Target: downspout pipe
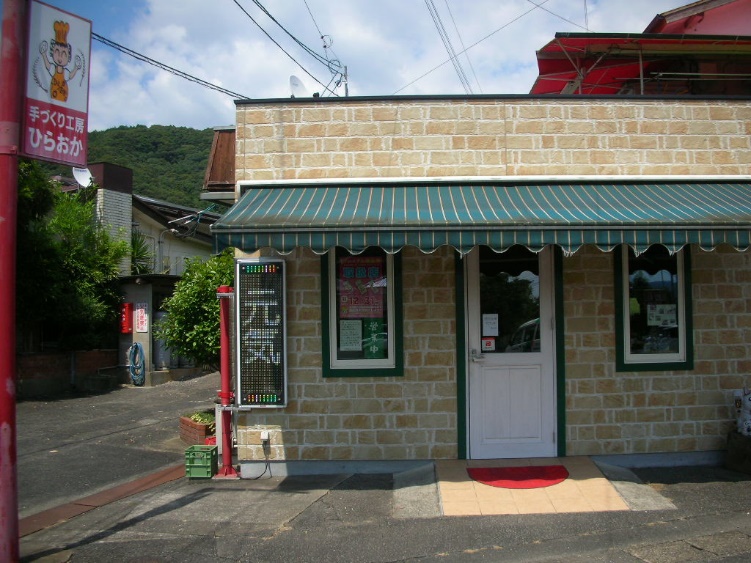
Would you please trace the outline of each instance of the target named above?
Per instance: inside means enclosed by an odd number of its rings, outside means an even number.
[[[218,393],[222,408],[221,413],[222,466],[214,478],[221,478],[238,479],[239,475],[232,464],[233,445],[232,440],[232,403],[234,396],[231,387],[231,351],[230,322],[230,299],[233,294],[233,289],[225,284],[218,288],[217,293],[220,304],[220,365],[221,389]]]

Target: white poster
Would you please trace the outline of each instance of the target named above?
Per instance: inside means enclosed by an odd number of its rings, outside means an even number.
[[[499,319],[498,314],[482,314],[482,336],[499,336]]]
[[[340,320],[340,330],[339,347],[341,351],[362,351],[362,344],[363,340],[362,335],[362,320]]]
[[[677,306],[674,304],[648,304],[648,325],[668,328],[677,326]]]
[[[136,321],[136,332],[143,333],[148,332],[148,303],[136,303],[135,313]]]

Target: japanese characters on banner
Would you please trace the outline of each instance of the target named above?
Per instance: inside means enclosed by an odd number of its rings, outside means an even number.
[[[352,256],[341,259],[339,263],[338,279],[339,287],[340,351],[363,352],[365,359],[384,358],[386,354],[386,340],[385,311],[386,285],[385,259],[381,257]]]
[[[149,304],[145,302],[136,303],[135,311],[136,325],[136,332],[140,333],[144,333],[148,332],[149,328],[149,321],[148,312]]]
[[[91,22],[48,5],[33,0],[30,4],[26,75],[26,85],[22,123],[22,154],[29,157],[79,167],[87,167],[87,130],[91,34],[92,26]]]

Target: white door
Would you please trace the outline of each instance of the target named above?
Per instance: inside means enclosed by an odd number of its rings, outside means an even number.
[[[535,457],[554,457],[556,453],[556,392],[553,303],[553,253],[549,247],[537,255],[521,247],[515,247],[502,254],[483,247],[473,249],[466,259],[468,361],[468,397],[469,457],[475,459]]]

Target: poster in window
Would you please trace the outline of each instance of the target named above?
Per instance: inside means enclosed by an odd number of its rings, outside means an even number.
[[[362,324],[362,320],[342,320],[340,323],[339,348],[342,351],[362,351],[363,337]]]
[[[499,336],[499,314],[482,314],[482,336]]]
[[[349,256],[342,258],[339,262],[338,274],[339,282],[339,319],[345,319],[382,318],[384,311],[384,301],[386,289],[385,257]]]
[[[364,355],[365,359],[381,359],[386,358],[387,342],[387,335],[385,325],[383,319],[367,319],[365,323],[364,337],[363,341]]]
[[[674,304],[648,304],[648,326],[655,326],[668,328],[677,326],[677,306]]]

